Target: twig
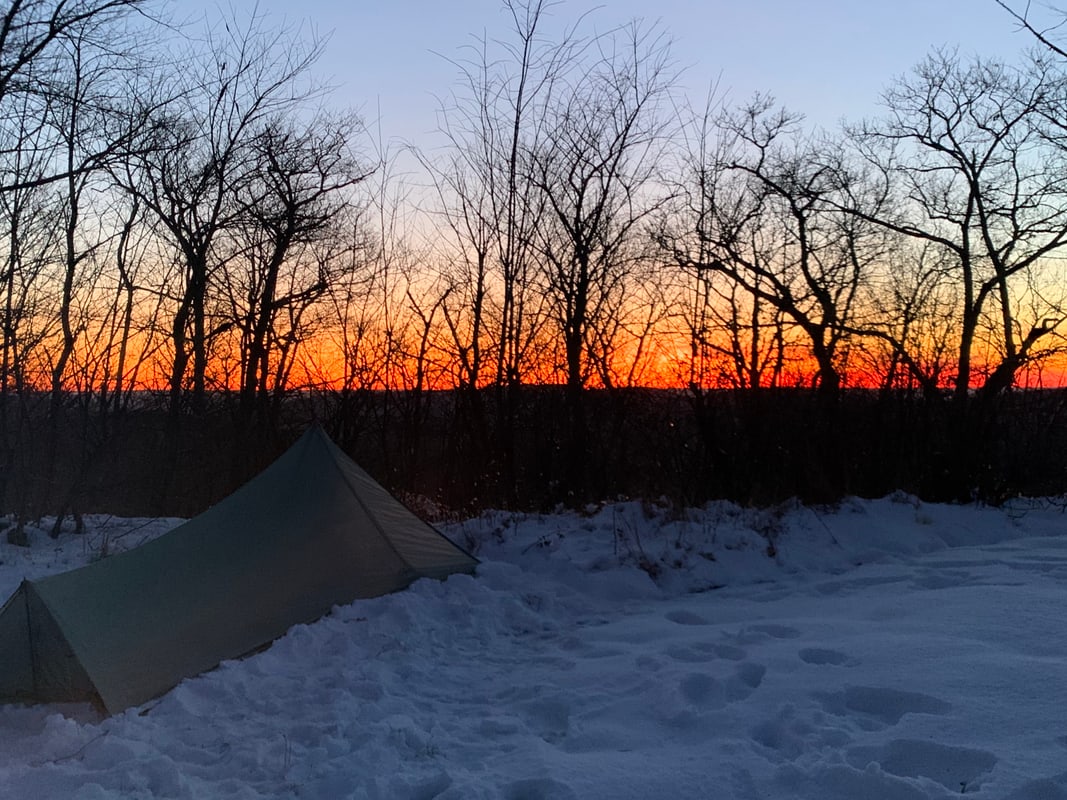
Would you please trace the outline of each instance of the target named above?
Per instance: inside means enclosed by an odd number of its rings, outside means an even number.
[[[37,767],[47,764],[56,764],[75,759],[81,756],[88,747],[90,745],[108,735],[109,731],[105,730],[95,737],[89,740],[78,749],[70,754],[38,762],[34,762],[34,766]]]

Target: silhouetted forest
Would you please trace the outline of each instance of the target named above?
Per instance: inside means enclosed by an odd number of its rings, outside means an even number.
[[[371,136],[358,115],[336,107],[314,68],[325,44],[309,32],[236,10],[193,25],[176,18],[178,6],[158,0],[27,0],[0,8],[0,512],[12,515],[13,542],[28,518],[94,509],[137,514],[192,514],[239,483],[315,419],[388,486],[449,508],[578,506],[621,494],[766,503],[793,496],[815,501],[907,490],[929,498],[998,501],[1017,493],[1064,493],[1061,396],[1067,299],[1067,54],[1025,5],[1002,2],[1006,25],[1030,30],[1034,47],[1010,63],[939,49],[887,87],[883,115],[821,131],[765,94],[734,104],[711,92],[699,104],[686,94],[668,30],[642,21],[610,20],[566,6],[535,0],[501,0],[505,32],[455,45],[453,93],[441,101],[436,140],[400,150]]]
[[[428,516],[454,516],[492,507],[537,510],[584,506],[619,497],[658,499],[680,506],[726,497],[743,504],[770,505],[792,499],[831,505],[847,495],[878,497],[900,490],[931,500],[998,503],[1012,497],[1061,495],[1067,490],[1067,392],[1060,390],[1005,392],[984,419],[959,419],[949,397],[933,400],[903,391],[846,390],[830,405],[813,390],[719,390],[697,397],[686,391],[653,389],[589,390],[585,399],[589,413],[584,480],[573,483],[565,387],[527,387],[517,407],[509,462],[498,438],[503,422],[488,412],[484,428],[472,427],[457,392],[296,395],[288,400],[278,423],[268,428],[243,428],[239,423],[239,399],[234,395],[215,397],[206,412],[183,419],[179,449],[169,451],[165,397],[143,397],[143,407],[107,421],[75,412],[64,415],[58,436],[60,458],[50,465],[43,450],[22,447],[0,473],[0,502],[28,517],[64,511],[188,517],[228,494],[283,451],[309,424],[319,424],[373,475]],[[54,424],[45,412],[48,396],[40,396],[42,429]],[[495,406],[483,391],[486,411]],[[31,440],[49,434],[30,430]]]

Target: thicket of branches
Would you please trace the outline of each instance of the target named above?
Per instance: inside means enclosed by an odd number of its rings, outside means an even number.
[[[1053,38],[1007,2],[1005,21],[1031,29],[1037,49],[1010,63],[937,50],[884,92],[884,114],[831,132],[813,130],[767,95],[730,105],[713,96],[695,106],[683,96],[668,31],[637,21],[606,29],[545,0],[503,0],[507,32],[457,50],[455,91],[439,103],[439,147],[401,152],[422,170],[413,180],[396,178],[396,154],[370,139],[356,114],[335,109],[313,70],[325,43],[299,28],[279,28],[259,16],[221,18],[208,27],[179,24],[157,0],[15,0],[0,13],[0,509],[15,514],[14,541],[27,518],[120,500],[138,512],[191,510],[242,478],[313,417],[396,484],[462,505],[580,503],[618,492],[675,492],[693,502],[715,495],[760,502],[791,494],[827,497],[904,487],[942,497],[1002,497],[1014,491],[1059,491],[1064,466],[1050,447],[1061,403],[1056,393],[1012,394],[1060,384],[1067,287],[1062,270],[1067,234],[1067,59]]]

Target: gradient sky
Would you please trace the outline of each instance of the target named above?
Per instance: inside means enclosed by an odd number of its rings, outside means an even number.
[[[879,92],[896,76],[904,73],[935,46],[956,47],[962,53],[1013,58],[1033,42],[993,0],[644,0],[605,0],[601,3],[567,0],[552,10],[558,22],[569,21],[593,7],[591,19],[601,30],[636,17],[659,22],[674,40],[674,57],[687,68],[682,82],[695,98],[702,98],[714,80],[738,102],[758,91],[769,92],[790,109],[804,113],[812,123],[833,128],[841,118],[856,119],[878,113]],[[506,33],[506,19],[499,0],[258,0],[259,10],[271,21],[307,24],[331,38],[317,71],[337,85],[336,105],[357,108],[368,123],[380,115],[384,139],[401,139],[428,147],[434,143],[436,96],[446,95],[455,83],[456,69],[442,56],[456,56],[473,35],[499,36]],[[181,0],[181,15],[218,14],[219,4],[212,0]],[[233,0],[222,5],[244,15],[258,4],[250,0]]]

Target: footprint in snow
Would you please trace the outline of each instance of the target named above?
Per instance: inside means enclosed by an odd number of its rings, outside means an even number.
[[[524,713],[528,729],[549,744],[558,744],[566,738],[570,730],[570,723],[571,705],[567,698],[540,698],[535,701],[524,704],[521,709]]]
[[[913,588],[924,590],[937,590],[949,588],[957,588],[973,584],[975,580],[970,572],[947,571],[945,572],[930,572],[917,575],[912,584]]]
[[[692,642],[682,645],[677,645],[666,648],[664,654],[675,660],[687,663],[702,663],[717,659],[723,659],[733,661],[743,661],[747,655],[743,649],[732,645],[716,642]]]
[[[686,676],[679,681],[679,693],[686,702],[703,709],[722,708],[727,704],[726,693],[722,684],[713,677],[704,673],[693,673]]]
[[[697,614],[683,610],[669,612],[665,614],[665,618],[670,621],[680,625],[695,626],[703,626],[711,624],[707,619]]]
[[[857,662],[849,658],[846,654],[836,650],[821,648],[804,648],[799,651],[798,656],[803,662],[813,665],[850,666],[854,666]]]
[[[762,683],[767,668],[762,665],[745,661],[735,667],[734,674],[723,682],[705,673],[691,673],[683,677],[678,684],[679,694],[689,704],[705,709],[716,709],[725,707],[727,703],[740,701],[748,698]]]
[[[726,688],[728,698],[732,701],[739,701],[747,699],[761,685],[766,673],[766,667],[761,664],[750,662],[744,662],[737,665],[734,675],[727,681]]]
[[[855,769],[865,769],[870,763],[877,763],[884,772],[904,778],[918,778],[923,777],[936,781],[954,793],[977,792],[979,778],[991,771],[997,762],[996,756],[989,751],[947,745],[927,740],[898,739],[879,746],[854,747],[847,751],[846,758]]]
[[[506,800],[578,800],[578,795],[568,785],[549,778],[535,778],[515,781],[503,787],[502,797]]]
[[[769,751],[765,754],[774,762],[783,759],[792,761],[811,751],[827,748],[840,749],[852,741],[848,733],[832,725],[821,724],[810,716],[801,712],[791,703],[783,704],[773,717],[765,719],[752,729],[751,736],[754,742]]]
[[[860,578],[833,580],[818,584],[813,587],[816,592],[822,595],[829,596],[853,592],[897,582],[902,582],[910,579],[911,575],[890,575],[886,576],[871,576]]]
[[[745,659],[747,655],[746,651],[739,647],[728,644],[717,643],[712,645],[712,652],[719,658],[735,661],[741,661]]]
[[[664,654],[677,661],[694,664],[707,662],[714,659],[714,655],[709,652],[704,648],[694,645],[683,645],[679,646],[672,646],[665,649]]]
[[[737,641],[741,644],[754,644],[764,641],[768,638],[775,639],[789,639],[798,638],[802,633],[798,630],[788,626],[772,623],[766,623],[747,626],[737,634]]]
[[[905,714],[916,713],[942,715],[952,710],[950,704],[933,696],[881,687],[847,686],[843,691],[828,693],[817,692],[814,696],[818,698],[827,712],[840,716],[850,716],[864,729],[878,728],[877,722],[886,727],[897,724]]]

